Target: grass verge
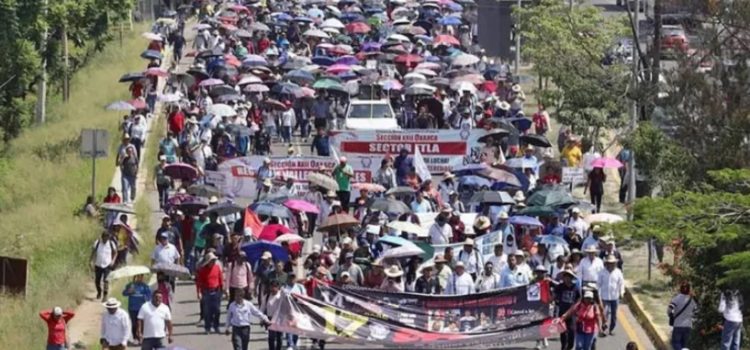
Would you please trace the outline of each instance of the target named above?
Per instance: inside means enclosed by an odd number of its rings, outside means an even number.
[[[25,299],[0,295],[0,344],[7,349],[24,349],[43,348],[46,338],[46,328],[36,315],[39,310],[57,305],[71,308],[81,301],[87,280],[91,275],[87,263],[91,244],[100,231],[98,222],[74,216],[90,191],[91,160],[79,159],[78,152],[80,130],[84,128],[102,128],[110,131],[110,157],[97,160],[96,196],[101,198],[112,178],[117,139],[116,135],[121,113],[104,111],[103,107],[113,101],[128,98],[127,85],[116,83],[122,73],[143,70],[146,64],[138,55],[145,45],[139,34],[146,27],[140,26],[126,36],[121,46],[118,42],[111,43],[74,77],[71,86],[71,100],[64,105],[57,96],[52,96],[48,107],[49,121],[45,125],[29,129],[11,143],[0,161],[0,219],[0,255],[28,258],[30,263],[28,286]]]

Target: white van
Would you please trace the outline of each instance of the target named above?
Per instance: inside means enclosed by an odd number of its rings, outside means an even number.
[[[355,130],[395,130],[400,129],[394,112],[388,100],[355,100],[350,101],[346,112],[344,124],[344,129]]]

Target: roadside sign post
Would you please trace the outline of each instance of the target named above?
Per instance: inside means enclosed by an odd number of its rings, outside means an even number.
[[[91,196],[94,198],[96,193],[95,187],[96,171],[96,158],[105,158],[108,156],[109,140],[109,134],[107,130],[103,129],[83,129],[81,132],[81,137],[80,156],[83,158],[92,158]]]

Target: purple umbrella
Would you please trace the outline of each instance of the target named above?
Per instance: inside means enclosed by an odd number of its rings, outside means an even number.
[[[188,164],[184,163],[174,163],[166,166],[164,169],[165,174],[170,177],[180,179],[192,179],[198,177],[198,170],[194,167]]]
[[[348,66],[354,65],[358,65],[359,61],[356,57],[349,55],[345,55],[347,56],[342,56],[335,61],[335,64],[350,65]]]
[[[377,42],[366,42],[361,46],[361,50],[365,52],[379,51],[381,47],[381,44]]]
[[[199,86],[203,87],[210,86],[219,85],[223,85],[224,83],[222,80],[214,78],[210,78],[212,79],[207,79],[200,82],[199,85]]]
[[[542,227],[543,225],[537,218],[529,216],[512,216],[509,220],[510,223],[514,225],[518,225],[533,226]]]

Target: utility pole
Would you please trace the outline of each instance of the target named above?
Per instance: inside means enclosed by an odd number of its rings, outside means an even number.
[[[47,63],[46,52],[48,36],[48,27],[45,25],[40,46],[40,52],[42,53],[41,72],[37,82],[37,96],[35,116],[35,120],[37,124],[43,124],[46,120],[46,106],[47,84],[47,74],[46,69]],[[42,4],[43,8],[42,13],[46,21],[48,10],[48,0],[43,0]]]
[[[516,16],[515,31],[515,54],[514,75],[517,79],[519,75],[519,71],[521,56],[521,38],[520,31],[521,17],[519,12]],[[517,7],[520,12],[522,6],[522,0],[517,0]]]
[[[63,101],[67,102],[70,98],[69,67],[69,47],[67,31],[67,24],[64,24],[62,28],[63,46],[64,65],[63,95]]]
[[[639,7],[640,0],[635,0],[635,8],[633,16],[635,35],[633,46],[632,73],[632,87],[634,92],[638,89],[639,69],[639,65],[640,61],[639,56],[640,35],[639,30]],[[631,155],[628,166],[628,203],[632,206],[636,197],[636,172],[635,155],[631,148]],[[635,132],[637,127],[638,113],[638,99],[634,97],[632,107],[630,125],[631,132]],[[632,220],[632,210],[630,210],[629,215]]]

